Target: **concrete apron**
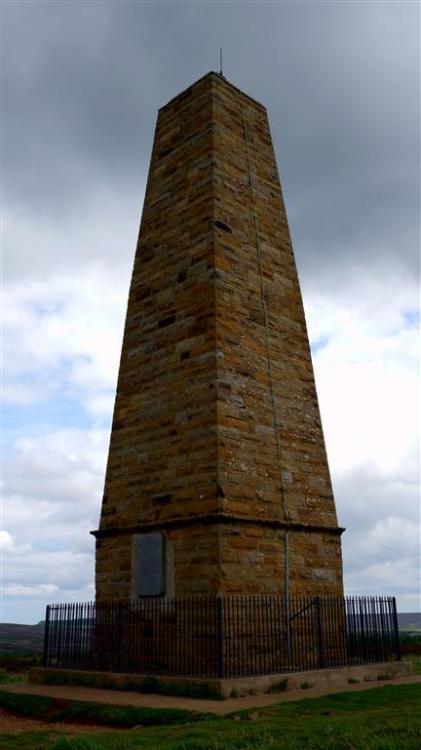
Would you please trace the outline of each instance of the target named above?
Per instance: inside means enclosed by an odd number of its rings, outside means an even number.
[[[154,676],[152,680],[160,685],[159,693],[165,696],[165,688],[168,687],[168,695],[172,694],[171,686],[178,687],[177,694],[182,696],[182,687],[186,686],[186,696],[190,695],[189,687],[195,686],[204,688],[202,695],[217,696],[225,699],[271,693],[282,693],[299,690],[303,692],[311,688],[327,693],[347,689],[354,684],[372,682],[381,682],[402,677],[410,677],[413,673],[413,666],[411,662],[402,661],[398,662],[384,662],[364,665],[279,674],[219,679],[215,678],[201,679],[184,677]],[[84,686],[98,689],[147,692],[144,682],[147,676],[138,674],[123,674],[42,668],[32,668],[29,675],[29,682],[38,685]]]

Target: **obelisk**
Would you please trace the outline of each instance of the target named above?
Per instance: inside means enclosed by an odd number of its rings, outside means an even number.
[[[213,71],[174,98],[159,111],[129,296],[103,500],[96,555],[97,600],[152,596],[211,594],[343,594],[341,544],[321,422],[301,294],[266,109]]]

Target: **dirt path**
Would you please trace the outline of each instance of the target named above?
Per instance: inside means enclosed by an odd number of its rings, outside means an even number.
[[[19,734],[23,732],[36,731],[60,731],[60,734],[76,734],[81,732],[100,731],[109,731],[109,728],[96,725],[60,723],[45,722],[34,719],[12,715],[0,708],[0,734]]]
[[[284,702],[289,702],[307,698],[314,698],[340,692],[356,692],[386,685],[400,685],[417,683],[421,684],[421,675],[413,675],[405,677],[384,681],[375,680],[356,684],[349,684],[344,682],[343,686],[337,686],[333,689],[324,688],[312,688],[286,691],[281,693],[264,694],[228,699],[221,701],[205,699],[197,699],[151,694],[144,694],[128,691],[120,691],[81,687],[14,683],[16,684],[4,684],[0,687],[8,692],[48,696],[54,698],[120,705],[153,708],[177,708],[185,710],[223,715],[234,712],[262,707]]]

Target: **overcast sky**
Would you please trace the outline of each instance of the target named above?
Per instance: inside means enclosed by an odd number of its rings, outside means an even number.
[[[3,550],[3,621],[30,622],[42,619],[46,603],[94,598],[94,540],[88,531],[97,529],[126,303],[157,109],[209,70],[218,69],[220,45],[224,50],[224,73],[231,82],[267,106],[302,287],[339,520],[348,529],[343,537],[346,594],[396,594],[401,611],[420,610],[420,539],[417,419],[419,252],[419,4],[415,2],[65,2],[16,1],[3,3],[3,209],[5,361],[4,390],[5,472]]]

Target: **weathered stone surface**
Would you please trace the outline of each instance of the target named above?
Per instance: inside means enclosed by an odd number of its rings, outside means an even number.
[[[206,685],[209,693],[230,699],[234,694],[238,697],[263,693],[276,693],[268,698],[268,703],[281,702],[286,691],[301,690],[303,683],[310,683],[316,691],[306,691],[306,697],[319,697],[321,691],[328,692],[350,691],[349,683],[373,683],[377,686],[389,683],[390,679],[410,677],[414,674],[413,662],[408,661],[386,662],[317,670],[221,679],[214,678],[193,680],[198,685]],[[127,701],[126,685],[129,681],[134,687],[137,681],[139,688],[139,693],[130,693],[130,704],[135,705],[143,699],[140,693],[146,675],[129,673],[125,674],[80,671],[54,668],[34,667],[29,672],[29,685],[20,686],[8,684],[2,687],[10,692],[20,692],[19,688],[24,687],[25,691],[43,695],[41,690],[35,690],[33,686],[67,684],[84,686],[91,685],[96,688],[107,688],[105,701],[117,704]],[[243,707],[233,700],[215,701],[214,713],[230,713]],[[163,691],[169,685],[180,685],[180,695],[187,678],[167,676],[163,677],[153,677],[158,683],[162,682]],[[193,709],[211,712],[213,707],[208,701],[203,705],[195,697]],[[120,692],[110,695],[110,689],[113,685]]]
[[[167,593],[283,593],[285,585],[285,532],[289,529],[289,593],[343,593],[340,540],[322,430],[301,295],[265,108],[212,72],[170,102],[159,112],[128,305],[97,548],[97,595],[99,599],[130,596],[133,534],[160,528],[167,537]]]

